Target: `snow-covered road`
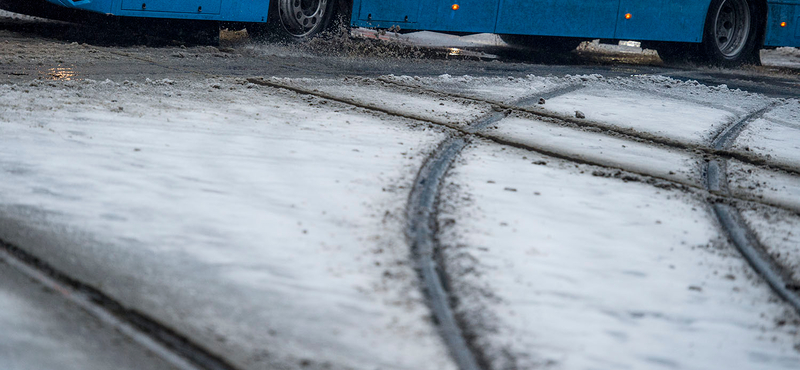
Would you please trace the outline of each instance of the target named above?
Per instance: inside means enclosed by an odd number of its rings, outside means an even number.
[[[441,142],[463,137],[467,145],[456,155],[433,200],[432,259],[448,296],[441,302],[453,311],[469,350],[481,367],[496,369],[672,368],[789,369],[800,363],[800,318],[796,309],[776,295],[739,253],[713,210],[714,203],[732,206],[778,273],[797,286],[800,261],[800,160],[798,150],[800,102],[652,75],[611,78],[595,75],[556,77],[386,76],[375,78],[223,78],[143,81],[34,81],[0,87],[0,238],[71,278],[104,292],[110,299],[173,330],[238,369],[456,369],[449,343],[441,339],[442,323],[420,278],[406,215],[412,190],[430,179],[423,170],[430,156],[443,156]],[[709,161],[724,163],[728,193],[709,188],[706,172]],[[717,136],[739,123],[744,128],[725,149],[711,146]],[[25,307],[1,295],[0,307]]]
[[[98,288],[124,304],[145,313],[225,357],[238,367],[250,369],[279,368],[305,363],[350,368],[448,368],[446,352],[430,324],[403,239],[402,213],[413,176],[426,154],[444,135],[440,130],[415,123],[359,112],[353,108],[277,91],[262,91],[231,81],[209,81],[190,85],[159,81],[146,84],[99,82],[82,82],[48,90],[43,97],[32,87],[4,87],[2,165],[4,174],[0,210],[3,239],[22,246],[69,275]]]

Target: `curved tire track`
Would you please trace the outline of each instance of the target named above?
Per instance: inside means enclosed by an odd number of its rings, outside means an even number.
[[[453,356],[462,370],[479,369],[484,360],[479,350],[471,347],[463,335],[465,331],[454,314],[447,289],[447,277],[437,261],[436,208],[441,180],[460,151],[468,145],[467,138],[472,136],[489,140],[498,144],[511,146],[572,162],[625,171],[665,181],[689,189],[701,190],[708,193],[713,211],[723,229],[751,266],[768,281],[771,287],[800,313],[800,297],[787,287],[787,280],[777,264],[765,253],[735,207],[725,204],[740,201],[757,203],[787,210],[783,205],[771,204],[754,197],[738,197],[728,191],[726,184],[726,163],[731,158],[760,167],[775,168],[800,176],[800,170],[767,164],[763,160],[730,151],[730,146],[750,122],[760,117],[776,105],[769,105],[738,118],[715,137],[711,146],[682,143],[674,140],[655,137],[632,130],[617,128],[601,122],[594,122],[566,117],[550,112],[522,107],[513,104],[529,104],[535,100],[525,98],[510,104],[481,100],[462,95],[445,93],[401,84],[394,81],[381,80],[405,88],[416,88],[425,93],[474,101],[492,105],[495,111],[471,123],[466,129],[446,122],[439,122],[407,113],[372,106],[354,100],[273,81],[251,78],[248,82],[273,88],[284,89],[399,117],[421,121],[451,129],[457,136],[443,142],[426,161],[415,181],[407,211],[409,219],[407,233],[434,314]],[[635,141],[647,141],[654,145],[690,152],[707,158],[702,188],[693,185],[578,158],[507,140],[481,132],[512,113],[522,113],[584,127],[600,129],[607,135],[619,135]],[[578,90],[573,86],[552,92],[552,97]]]
[[[632,140],[645,142],[682,151],[696,153],[717,158],[730,159],[735,159],[748,164],[786,172],[796,176],[800,176],[800,165],[790,166],[778,163],[770,163],[757,155],[732,151],[727,147],[716,148],[701,144],[687,143],[674,139],[632,129],[612,125],[602,122],[576,118],[549,111],[542,108],[538,109],[533,108],[530,99],[524,98],[512,103],[507,103],[477,98],[463,94],[444,92],[417,86],[404,84],[398,81],[380,77],[377,80],[403,88],[440,96],[461,99],[491,105],[499,110],[505,110],[574,125],[582,128],[599,129],[605,134],[625,137]],[[748,117],[770,107],[765,107],[737,120],[730,128],[744,121],[748,121]],[[695,103],[699,103],[691,98],[670,95],[669,98]],[[565,93],[575,91],[565,87]],[[517,105],[519,101],[527,104]],[[545,97],[546,92],[540,96]]]
[[[476,370],[490,368],[482,351],[467,340],[465,333],[469,330],[466,323],[458,319],[453,308],[453,298],[447,283],[449,278],[442,266],[440,247],[437,236],[437,207],[440,196],[441,183],[456,158],[469,143],[464,137],[454,136],[442,142],[426,160],[419,172],[410,193],[407,209],[407,228],[406,233],[422,282],[429,304],[440,330],[442,336],[460,370]],[[476,134],[508,116],[507,112],[493,112],[479,118],[468,125],[467,132]],[[583,85],[573,85],[546,93],[547,99],[581,89]],[[519,99],[519,104],[528,104],[539,99],[539,96]]]
[[[446,139],[428,158],[420,170],[412,188],[407,208],[407,228],[406,233],[422,282],[431,309],[442,336],[460,370],[478,370],[485,367],[479,364],[481,357],[480,353],[468,344],[461,325],[457,320],[451,304],[450,294],[446,288],[446,278],[445,273],[438,262],[439,247],[436,238],[436,207],[439,198],[441,181],[457,156],[467,146],[467,141],[459,137]]]
[[[303,95],[313,96],[389,115],[423,122],[447,128],[464,135],[473,135],[500,144],[534,152],[544,155],[577,163],[591,165],[615,171],[619,170],[666,182],[682,188],[706,192],[707,187],[690,182],[686,182],[628,168],[611,165],[590,159],[583,158],[566,153],[544,149],[504,138],[481,131],[472,126],[465,128],[446,121],[427,118],[416,114],[371,105],[353,99],[263,78],[248,78],[247,82],[266,87],[287,90]],[[689,145],[669,140],[655,139],[637,132],[625,132],[615,129],[608,129],[610,125],[562,116],[539,110],[482,100],[457,94],[441,93],[421,88],[415,92],[432,93],[439,96],[458,98],[492,105],[497,113],[506,116],[512,113],[530,114],[534,116],[572,125],[582,128],[600,129],[603,135],[616,136],[662,148],[666,148],[697,156],[719,160],[736,159],[748,164],[769,169],[778,169],[800,177],[800,170],[783,168],[765,164],[763,160],[726,150],[717,150],[704,145]],[[732,201],[746,201],[778,208],[792,212],[800,212],[799,210],[753,196],[724,193],[716,193],[715,196]],[[573,91],[570,87],[562,89],[564,94]],[[413,86],[391,83],[406,88]],[[490,126],[492,122],[484,123],[483,128]],[[550,93],[545,91],[542,96]]]
[[[770,257],[763,245],[759,242],[754,233],[747,224],[736,206],[724,203],[714,202],[711,206],[718,221],[726,235],[757,273],[762,276],[774,291],[800,314],[800,296],[798,292],[789,288],[793,283],[789,275],[779,263]],[[777,105],[773,104],[760,110],[751,113],[729,126],[713,139],[712,145],[713,149],[726,150],[730,148],[749,123],[762,116]],[[727,160],[721,159],[712,159],[707,162],[705,172],[705,183],[707,190],[713,193],[723,195],[730,195],[727,183]]]

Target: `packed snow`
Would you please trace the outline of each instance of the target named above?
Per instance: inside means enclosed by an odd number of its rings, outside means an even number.
[[[767,66],[794,68],[800,68],[800,48],[788,47],[780,47],[773,50],[761,50],[761,56],[762,64]]]
[[[457,94],[465,97],[499,103],[511,104],[519,100],[541,95],[553,91],[571,86],[581,85],[594,80],[601,79],[603,76],[595,75],[569,76],[561,77],[530,75],[524,78],[506,77],[508,78],[494,77],[452,76],[447,74],[434,77],[404,76],[389,75],[380,77],[381,79],[415,87],[423,88],[450,94]]]
[[[800,212],[800,180],[797,175],[792,174],[779,170],[764,168],[731,159],[728,163],[728,185],[732,193],[741,197],[758,199],[768,203]]]
[[[474,120],[490,111],[491,107],[487,104],[464,100],[459,101],[442,97],[436,97],[417,94],[383,82],[365,78],[345,78],[343,79],[274,79],[277,81],[300,87],[317,91],[349,101],[372,107],[412,116],[436,122],[443,122],[454,125],[467,123]]]
[[[743,153],[752,153],[760,156],[764,161],[800,171],[800,100],[794,100],[785,102],[767,113],[762,117],[749,124],[741,134],[733,147],[737,151]]]
[[[742,215],[755,233],[760,242],[766,249],[769,254],[783,266],[788,274],[796,283],[800,282],[800,214],[795,213],[764,206],[753,206],[742,211]]]
[[[584,113],[586,119],[593,121],[601,121],[612,126],[650,134],[656,137],[697,144],[707,143],[714,133],[720,130],[736,118],[730,112],[680,100],[656,96],[647,96],[638,91],[614,90],[595,88],[588,88],[548,100],[545,108],[565,116],[574,117],[577,111]]]
[[[243,369],[281,368],[302,366],[360,369],[449,369],[453,366],[432,322],[417,283],[402,230],[404,205],[413,179],[427,152],[445,137],[441,131],[317,99],[227,80],[211,80],[188,83],[165,80],[143,83],[102,81],[34,83],[29,86],[0,86],[0,128],[4,142],[0,149],[0,170],[5,174],[0,186],[0,228],[4,239],[21,246],[73,277],[97,287],[124,304],[170,326]]]
[[[744,115],[778,101],[721,86],[713,87],[656,76],[607,79],[601,76],[488,78],[441,76],[436,77],[384,76],[378,78],[276,79],[272,81],[326,94],[360,105],[420,119],[404,119],[333,101],[230,79],[119,81],[33,81],[29,84],[0,86],[0,172],[0,235],[59,269],[167,325],[243,369],[295,367],[366,369],[454,369],[425,303],[403,232],[409,190],[425,158],[452,133],[440,125],[463,127],[492,111],[491,102],[510,104],[556,91],[565,92],[536,107],[572,117],[577,109],[598,126],[632,130],[702,147],[724,128]],[[792,368],[800,360],[798,318],[756,276],[722,234],[705,202],[701,154],[520,112],[504,112],[509,115],[480,134],[605,167],[577,164],[474,138],[445,180],[438,219],[445,266],[458,312],[469,323],[465,330],[495,368],[759,368]],[[800,182],[794,174],[730,160],[728,176],[733,195],[800,212]],[[774,147],[772,130],[793,130],[796,101],[780,101],[781,105],[748,128],[735,148],[798,165],[790,132]],[[770,251],[791,251],[797,225],[789,215],[767,225],[758,214],[744,213]],[[429,90],[467,97],[452,98]]]
[[[563,155],[580,160],[611,167],[624,168],[630,171],[697,187],[702,187],[702,174],[700,165],[694,155],[657,145],[624,139],[574,127],[564,126],[539,120],[511,117],[497,123],[490,134],[505,141],[520,143],[542,149],[554,154]]]
[[[447,269],[459,298],[457,309],[466,317],[495,368],[545,368],[562,369],[607,368],[753,369],[757,368],[794,369],[800,360],[797,316],[780,303],[765,283],[754,277],[744,259],[722,238],[702,197],[603,176],[600,169],[533,155],[529,152],[479,143],[466,151],[447,179],[449,189],[439,219]]]

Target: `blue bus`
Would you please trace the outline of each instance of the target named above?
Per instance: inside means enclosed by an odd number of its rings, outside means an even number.
[[[249,24],[248,29],[260,29],[290,40],[305,40],[326,30],[337,16],[345,18],[351,26],[359,27],[438,31],[462,34],[471,33],[496,33],[509,42],[556,48],[569,48],[586,39],[636,40],[656,49],[665,60],[687,56],[719,65],[734,65],[759,62],[759,50],[764,47],[800,46],[800,0],[463,0],[0,0],[0,7],[30,13],[47,6],[124,17],[157,18],[234,22]]]

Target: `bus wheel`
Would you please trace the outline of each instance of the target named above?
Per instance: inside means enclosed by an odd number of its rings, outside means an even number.
[[[760,39],[759,35],[761,24],[761,11],[753,0],[713,0],[707,16],[701,48],[703,56],[711,64],[721,66],[736,66],[744,64],[759,64]]]
[[[252,28],[256,31],[255,36],[261,39],[295,42],[300,42],[308,40],[321,33],[328,30],[334,15],[336,0],[271,0],[269,16],[266,27],[248,27],[248,32]]]

